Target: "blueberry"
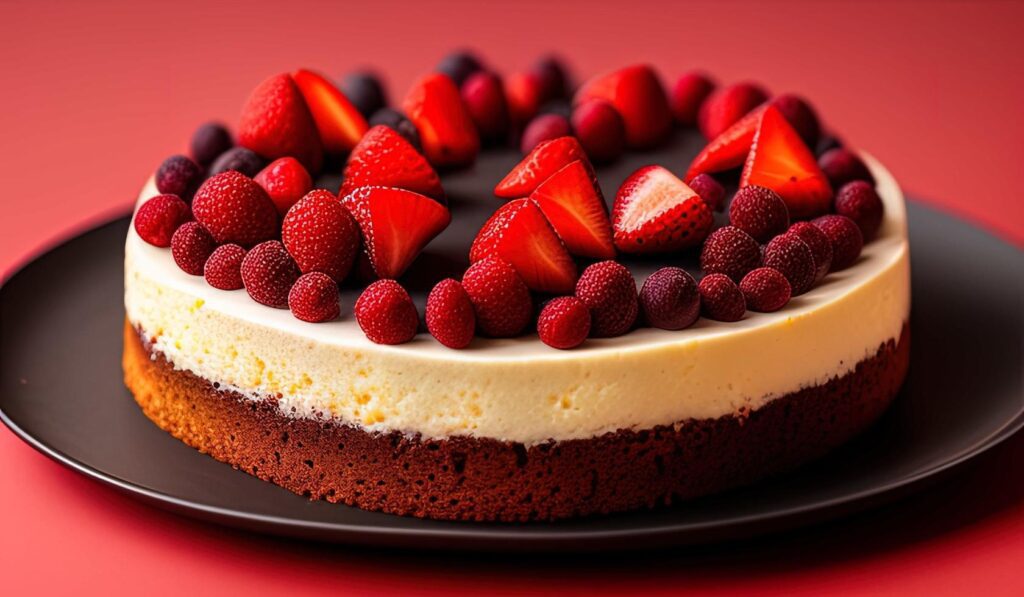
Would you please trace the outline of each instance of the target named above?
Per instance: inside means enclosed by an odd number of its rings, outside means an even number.
[[[230,170],[235,170],[249,177],[253,177],[266,165],[266,161],[256,153],[244,147],[232,147],[218,157],[210,168],[209,173],[210,176]]]
[[[473,73],[483,69],[481,61],[472,53],[468,51],[458,51],[447,55],[439,62],[435,70],[438,72],[446,75],[454,81],[457,86],[461,87],[462,83]]]
[[[421,147],[420,138],[417,127],[403,114],[391,108],[382,108],[374,113],[369,120],[369,126],[384,125],[390,127],[411,143],[418,151],[422,151]]]
[[[209,122],[199,127],[192,136],[190,147],[193,159],[202,166],[208,166],[219,156],[232,147],[233,143],[230,133],[222,124],[215,122]]]
[[[202,180],[202,169],[194,161],[183,155],[174,155],[164,160],[156,172],[155,179],[156,186],[160,193],[177,195],[186,201],[190,201],[192,196]]]
[[[345,76],[341,83],[341,90],[365,118],[368,118],[376,112],[387,105],[386,94],[382,85],[378,78],[370,72],[354,72]]]

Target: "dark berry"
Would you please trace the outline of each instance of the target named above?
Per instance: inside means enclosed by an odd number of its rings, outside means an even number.
[[[837,189],[849,182],[856,180],[863,180],[873,185],[875,181],[869,170],[860,158],[853,152],[844,148],[834,148],[822,154],[818,161],[820,167],[829,180],[833,189]]]
[[[729,210],[730,224],[746,232],[756,240],[760,242],[764,242],[785,231],[789,225],[789,218],[787,206],[780,196],[768,188],[752,185],[738,190],[731,202]]]
[[[612,337],[624,334],[630,330],[635,322],[639,311],[639,304],[635,281],[629,270],[622,264],[610,260],[592,264],[585,269],[577,282],[575,293],[589,308],[593,319],[591,332],[596,337]]]
[[[640,305],[642,309],[647,323],[654,327],[669,330],[679,330],[690,326],[698,319],[700,311],[700,296],[695,279],[684,270],[676,267],[664,267],[651,274],[644,283],[639,294]]]
[[[601,99],[590,99],[576,107],[571,116],[571,125],[575,135],[591,160],[600,163],[613,161],[623,153],[626,144],[624,123],[621,116],[611,103]]]
[[[422,152],[422,149],[419,132],[415,124],[402,113],[390,108],[382,108],[374,113],[369,120],[369,126],[385,125],[401,135],[403,137],[419,151]]]
[[[835,199],[835,210],[837,214],[849,217],[857,224],[861,231],[865,243],[874,239],[882,222],[884,208],[881,199],[872,185],[862,180],[857,180],[846,184],[839,189]]]
[[[192,158],[199,164],[205,167],[213,163],[216,158],[231,148],[234,144],[230,132],[221,124],[214,121],[201,125],[194,133],[190,143],[190,150]]]
[[[764,252],[764,266],[775,269],[784,275],[789,282],[794,296],[802,294],[807,291],[813,286],[816,276],[816,267],[812,250],[798,235],[782,234],[771,240],[766,246]]]
[[[831,214],[814,219],[812,223],[820,229],[829,239],[832,249],[832,260],[830,271],[836,271],[841,270],[855,263],[860,254],[863,247],[863,235],[855,222],[846,216]]]
[[[361,71],[346,74],[341,81],[340,89],[347,98],[365,118],[369,118],[380,109],[387,106],[387,98],[382,84],[377,76],[370,72]]]
[[[741,320],[746,310],[745,299],[737,283],[724,274],[711,274],[704,277],[698,285],[701,302],[701,311],[704,316],[710,319],[726,322],[731,322]]]
[[[536,73],[540,81],[542,97],[546,99],[558,99],[567,97],[570,90],[569,75],[563,62],[554,56],[546,56],[538,60],[532,68],[532,72]]]
[[[580,345],[588,336],[591,328],[591,315],[589,310],[581,300],[574,296],[566,296],[553,299],[544,306],[539,315],[537,324],[539,337],[546,344],[557,349],[570,349]]]
[[[236,244],[225,244],[216,248],[204,264],[203,275],[210,286],[223,290],[237,290],[243,288],[243,283],[241,275],[241,268],[246,252],[244,248]]]
[[[711,174],[701,173],[692,179],[687,185],[700,196],[712,211],[719,212],[724,211],[725,201],[725,189]]]
[[[435,69],[436,71],[446,75],[454,81],[457,86],[461,86],[464,81],[472,74],[484,68],[481,62],[471,51],[462,50],[451,53],[444,57],[438,64]]]
[[[172,255],[175,262],[186,273],[197,276],[203,275],[205,263],[216,247],[215,239],[198,222],[190,221],[179,226],[172,237],[171,244]]]
[[[775,269],[768,267],[762,267],[749,272],[740,283],[740,289],[744,296],[747,307],[752,310],[763,312],[774,312],[785,306],[791,297],[791,287],[785,276]]]
[[[210,168],[208,175],[213,176],[230,170],[234,170],[248,177],[253,177],[261,171],[267,164],[265,160],[253,151],[243,147],[233,147],[222,154],[214,161]]]
[[[748,234],[735,226],[726,226],[713,231],[705,241],[700,256],[700,265],[704,274],[721,273],[726,275],[738,283],[746,273],[761,265],[762,256],[759,244]]]
[[[203,176],[202,169],[188,157],[181,155],[175,155],[166,159],[157,170],[155,177],[155,183],[159,191],[164,194],[174,194],[189,202],[202,180]]]
[[[822,279],[828,272],[831,266],[832,258],[832,246],[827,236],[816,226],[810,222],[802,221],[793,224],[786,234],[794,234],[806,243],[811,250],[813,255],[816,269],[815,281]]]
[[[844,145],[841,139],[830,133],[822,133],[814,149],[814,153],[818,158],[830,150],[843,147]]]
[[[571,131],[568,120],[564,116],[553,114],[541,114],[534,118],[528,125],[523,133],[520,148],[523,154],[528,154],[541,142],[550,140],[570,135]]]
[[[815,148],[820,135],[820,124],[816,113],[808,102],[799,96],[792,94],[783,94],[772,99],[771,104],[777,108],[797,132],[809,148]]]
[[[340,314],[340,308],[338,286],[331,277],[320,272],[309,272],[301,276],[296,280],[288,294],[288,306],[294,316],[300,320],[313,323],[329,321],[337,318]]]

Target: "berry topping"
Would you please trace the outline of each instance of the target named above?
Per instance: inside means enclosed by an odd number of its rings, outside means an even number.
[[[540,114],[532,119],[525,129],[522,136],[520,146],[522,153],[527,154],[542,142],[551,140],[570,135],[571,131],[568,119],[560,114]]]
[[[568,94],[570,86],[570,78],[566,67],[560,59],[551,55],[540,58],[533,66],[531,72],[535,73],[540,80],[543,98],[547,100],[565,98]]]
[[[428,196],[443,202],[444,192],[439,177],[423,155],[418,152],[405,138],[387,126],[380,125],[372,128],[355,147],[348,159],[340,192],[341,196],[346,196],[360,186],[384,186],[404,189]]]
[[[768,267],[762,267],[749,272],[742,280],[739,286],[748,308],[754,311],[765,312],[774,312],[785,306],[791,297],[791,289],[790,284],[784,275],[775,269]]]
[[[741,82],[714,91],[703,103],[698,113],[698,126],[702,134],[708,139],[714,139],[752,110],[767,100],[768,96],[767,92],[757,85],[749,82]]]
[[[462,284],[474,307],[479,328],[483,334],[493,337],[512,337],[520,334],[529,322],[533,311],[532,301],[529,290],[523,281],[510,264],[497,257],[488,257],[476,262],[468,268],[463,277]]]
[[[766,246],[764,252],[764,266],[777,270],[784,275],[789,282],[793,296],[802,294],[813,286],[816,276],[816,263],[810,247],[798,236],[794,234],[782,234],[772,239]]]
[[[577,138],[591,160],[602,163],[613,161],[621,155],[625,148],[625,127],[621,116],[610,102],[600,99],[593,99],[582,103],[574,108],[571,117],[571,125]]]
[[[288,294],[287,300],[289,309],[296,318],[303,321],[314,323],[329,321],[338,318],[340,314],[338,287],[335,281],[329,276],[320,272],[310,272],[298,277]]]
[[[557,293],[571,292],[577,277],[576,265],[566,248],[537,204],[529,198],[513,200],[499,208],[484,225],[473,242],[470,252],[470,261],[475,262],[490,256],[497,256],[512,265],[529,288],[540,292]]]
[[[695,191],[712,211],[719,212],[724,211],[725,201],[725,189],[714,177],[708,174],[699,174],[688,183],[688,186]]]
[[[818,164],[834,188],[839,188],[849,182],[857,180],[865,181],[873,185],[875,181],[869,170],[862,160],[853,152],[841,147],[837,147],[824,152],[818,160]]]
[[[844,147],[843,141],[832,133],[822,133],[815,147],[814,146],[815,153],[819,158],[819,166],[821,166],[820,158],[827,152],[833,149]]]
[[[383,86],[379,79],[374,73],[366,71],[356,71],[344,76],[339,87],[343,94],[360,113],[364,118],[368,119],[377,111],[387,106],[387,96]]]
[[[816,269],[815,281],[822,279],[829,271],[832,260],[832,246],[828,237],[816,226],[809,222],[803,221],[792,224],[786,234],[794,234],[806,243],[813,255]]]
[[[519,72],[510,74],[505,78],[504,86],[511,124],[515,130],[521,130],[523,126],[539,113],[542,105],[545,101],[543,83],[540,75],[532,72]]]
[[[483,70],[470,75],[462,85],[460,92],[469,114],[475,124],[482,141],[493,143],[503,140],[509,131],[509,111],[504,89],[500,78],[494,74]]]
[[[392,345],[401,344],[412,340],[418,329],[419,317],[415,306],[407,291],[396,281],[389,279],[382,279],[370,284],[359,297],[355,305],[356,320],[368,339],[375,343]]]
[[[359,187],[341,200],[358,222],[367,254],[377,275],[382,278],[397,278],[404,272],[430,240],[447,227],[451,220],[451,215],[447,208],[429,197],[410,191],[388,187]]]
[[[442,345],[455,349],[460,349],[469,345],[475,333],[476,319],[473,305],[468,294],[459,281],[448,278],[436,284],[428,295],[425,314],[427,329]]]
[[[816,113],[809,103],[801,97],[793,94],[783,94],[772,99],[770,103],[781,113],[797,132],[808,148],[815,148],[820,135],[820,124]]]
[[[832,258],[830,271],[836,271],[844,269],[855,263],[860,254],[863,247],[863,235],[855,222],[846,216],[830,214],[815,219],[812,223],[820,229],[829,239],[832,250]]]
[[[212,237],[198,222],[190,221],[180,225],[171,238],[171,248],[173,259],[180,269],[189,274],[199,276],[204,274],[204,265],[216,246]]]
[[[738,190],[733,198],[729,208],[729,217],[731,225],[742,230],[761,243],[785,231],[789,225],[789,216],[787,206],[775,192],[768,188],[756,186],[748,186]]]
[[[230,133],[220,122],[210,122],[202,125],[194,132],[190,142],[190,155],[199,165],[208,166],[213,163],[216,158],[231,148],[234,144]]]
[[[651,67],[646,65],[634,65],[593,79],[584,84],[575,96],[575,103],[579,104],[588,99],[599,98],[610,102],[622,116],[625,126],[627,143],[630,147],[644,148],[656,145],[665,139],[671,129],[672,117],[665,92],[657,75]]]
[[[624,253],[650,253],[671,252],[697,245],[705,239],[713,224],[711,211],[700,196],[665,168],[653,165],[640,168],[627,178],[617,192],[613,209],[614,245]]]
[[[301,69],[293,72],[292,77],[302,94],[311,113],[325,151],[336,154],[347,152],[352,149],[369,128],[363,115],[334,84],[321,75],[308,70]]]
[[[229,149],[219,156],[210,167],[208,174],[211,176],[232,170],[236,171],[246,176],[251,177],[256,175],[268,162],[251,150],[243,147],[234,147]]]
[[[745,299],[737,283],[724,274],[709,274],[702,279],[698,285],[701,302],[701,313],[709,319],[726,322],[733,322],[742,319],[746,309]]]
[[[279,215],[284,216],[290,208],[312,188],[312,180],[305,168],[296,159],[289,157],[276,159],[254,177],[254,181],[262,187],[274,204]]]
[[[681,125],[691,127],[696,125],[700,108],[709,95],[715,90],[715,83],[704,74],[699,72],[690,72],[681,76],[672,87],[670,94],[670,107],[676,122]]]
[[[582,344],[590,333],[591,325],[591,315],[589,309],[581,300],[574,296],[563,296],[551,300],[542,309],[537,322],[538,333],[541,341],[551,347],[564,350],[574,348]]]
[[[215,248],[203,267],[203,275],[210,286],[223,290],[237,290],[243,288],[243,283],[241,275],[241,266],[246,254],[245,249],[236,244],[226,244]]]
[[[626,267],[616,261],[603,261],[591,265],[584,270],[576,285],[575,294],[590,310],[592,318],[591,332],[596,337],[610,337],[619,336],[629,331],[635,323],[639,308],[636,285],[632,275]]]
[[[755,239],[739,228],[732,226],[726,226],[716,230],[709,235],[704,244],[700,257],[701,268],[705,275],[716,273],[725,274],[737,283],[750,271],[760,266],[762,261],[761,248]]]
[[[287,308],[289,291],[300,275],[300,270],[281,242],[274,240],[270,240],[256,245],[245,256],[241,265],[241,277],[245,288],[250,297],[258,303],[275,308]]]
[[[749,154],[753,139],[761,120],[764,110],[762,106],[751,111],[708,143],[691,163],[684,179],[690,182],[701,173],[712,173],[730,170],[737,168],[743,164]]]
[[[159,192],[163,194],[174,194],[186,200],[190,200],[203,178],[203,172],[197,164],[187,157],[182,155],[176,155],[168,158],[160,165],[155,176],[155,183]]]
[[[316,271],[324,273],[337,282],[343,280],[351,270],[360,242],[359,228],[355,220],[338,198],[329,191],[318,189],[310,192],[301,199],[289,210],[282,223],[282,242],[303,273]]]
[[[483,69],[483,65],[479,58],[470,51],[466,50],[459,50],[451,53],[445,56],[438,64],[435,68],[436,72],[443,74],[449,77],[456,85],[460,86],[467,80],[469,76]]]
[[[528,196],[543,182],[557,171],[572,162],[585,158],[586,155],[578,140],[574,137],[566,136],[539,144],[510,171],[496,187],[494,192],[497,197],[512,199]]]
[[[418,130],[414,124],[402,113],[390,108],[382,108],[373,114],[369,121],[370,128],[380,125],[387,126],[405,138],[417,151],[422,153],[422,146]]]
[[[479,140],[474,123],[466,109],[457,86],[446,75],[432,74],[421,79],[415,84],[406,97],[402,106],[405,113],[418,129],[425,154],[429,161],[436,166],[464,166],[473,162],[479,149]]]
[[[598,259],[615,258],[615,249],[612,238],[612,230],[606,206],[599,187],[595,184],[593,172],[583,160],[577,160],[564,167],[549,178],[532,193],[530,198],[535,201],[571,254]]]
[[[174,195],[158,195],[149,199],[140,206],[134,217],[134,227],[140,238],[152,245],[165,248],[171,245],[172,236],[179,226],[191,218],[189,207],[183,200]]]
[[[797,220],[812,217],[828,212],[831,203],[832,190],[827,179],[818,166],[813,155],[793,128],[775,107],[770,106],[764,111],[743,170],[740,186],[758,185],[773,189],[785,202],[791,217]]]
[[[846,216],[853,220],[861,230],[864,242],[869,242],[874,239],[881,224],[884,209],[880,198],[873,186],[868,182],[861,180],[855,180],[842,186],[836,195],[835,204],[835,211],[840,215]]]
[[[700,311],[700,296],[696,282],[691,275],[684,270],[676,267],[664,267],[651,274],[644,283],[639,294],[639,300],[647,323],[655,327],[667,330],[679,330],[689,327],[698,319]]]
[[[299,160],[312,173],[319,172],[323,157],[323,149],[317,128],[307,103],[292,77],[286,73],[267,78],[254,89],[243,108],[238,128],[239,144],[267,159],[292,156]]]
[[[204,182],[197,191],[193,200],[192,208],[196,218],[211,234],[218,243],[236,243],[246,247],[274,237],[278,231],[278,216],[275,206],[261,186],[251,179],[236,171],[230,170],[211,177]]]

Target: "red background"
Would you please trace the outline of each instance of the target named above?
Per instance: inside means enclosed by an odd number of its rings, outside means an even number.
[[[824,118],[850,143],[876,154],[914,195],[979,223],[1019,245],[1024,243],[1024,148],[1024,45],[1020,35],[1024,3],[712,3],[625,2],[400,3],[375,0],[356,7],[330,3],[252,1],[219,5],[179,0],[149,5],[127,2],[62,3],[6,1],[0,4],[0,63],[5,74],[0,115],[0,167],[4,216],[0,218],[0,270],[8,272],[41,248],[73,231],[127,209],[145,178],[166,155],[181,150],[195,125],[212,117],[233,121],[246,94],[262,77],[306,65],[333,74],[372,63],[386,72],[393,98],[455,44],[476,47],[500,70],[524,69],[537,54],[558,47],[582,76],[632,61],[650,61],[668,78],[698,65],[725,81],[755,78],[776,92],[795,91],[812,98]],[[404,554],[282,542],[195,523],[142,506],[72,474],[41,457],[5,430],[0,432],[0,557],[6,587],[67,592],[76,587],[151,593],[271,592],[283,589],[347,589],[355,591],[548,591],[633,590],[810,593],[841,590],[888,593],[1021,592],[1020,564],[1024,561],[1024,483],[1017,464],[1024,458],[1024,437],[1018,436],[942,484],[899,504],[833,524],[744,544],[600,559],[551,556],[526,559]]]

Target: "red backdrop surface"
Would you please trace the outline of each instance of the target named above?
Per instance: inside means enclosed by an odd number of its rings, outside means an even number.
[[[633,61],[651,61],[668,79],[692,67],[706,68],[722,82],[756,78],[775,92],[795,91],[811,97],[826,121],[852,144],[878,155],[913,194],[976,222],[1017,244],[1024,244],[1024,144],[1024,44],[1020,35],[1024,3],[816,3],[532,2],[503,5],[479,2],[405,3],[377,0],[350,7],[330,2],[112,2],[72,3],[7,0],[0,4],[0,59],[5,77],[0,114],[0,167],[4,216],[0,218],[0,271],[9,272],[40,249],[73,231],[126,210],[141,184],[165,155],[182,150],[193,126],[212,117],[233,121],[248,90],[268,74],[306,65],[333,74],[370,64],[384,71],[394,97],[454,45],[477,47],[500,70],[524,69],[539,54],[555,48],[567,56],[579,77]],[[6,587],[67,592],[86,585],[107,591],[158,593],[272,592],[293,589],[444,593],[456,589],[515,593],[533,590],[558,593],[631,590],[801,594],[840,590],[886,593],[1020,592],[1024,550],[1024,479],[1019,474],[1024,438],[1018,436],[948,481],[900,504],[820,527],[746,543],[637,556],[508,558],[403,554],[282,542],[195,523],[142,506],[57,467],[3,430],[0,434],[0,565]]]

